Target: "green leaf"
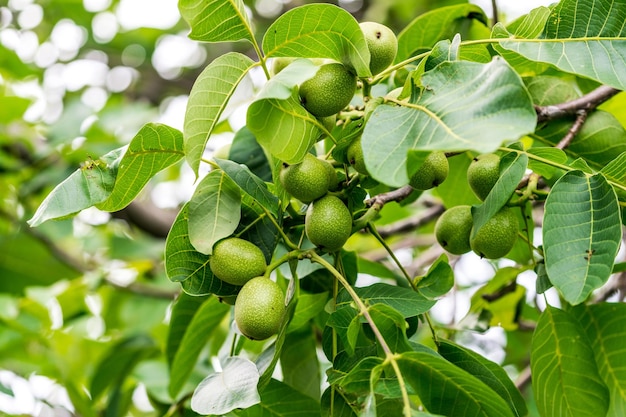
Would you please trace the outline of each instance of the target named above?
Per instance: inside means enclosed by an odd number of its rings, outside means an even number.
[[[294,95],[287,99],[264,99],[255,101],[249,108],[247,114],[247,126],[255,135],[259,143],[270,153],[277,158],[290,164],[300,162],[319,137],[322,131],[318,126],[319,122],[303,107]]]
[[[234,181],[221,170],[213,170],[206,175],[198,185],[189,203],[188,213],[189,217],[189,238],[194,248],[199,252],[210,255],[214,244],[221,239],[229,236],[237,229],[241,216],[241,194],[240,189]]]
[[[400,62],[419,53],[430,50],[438,41],[442,40],[451,39],[458,33],[468,26],[468,22],[474,19],[486,25],[488,24],[488,19],[480,7],[472,4],[462,4],[438,8],[423,14],[414,19],[398,36],[398,51],[395,61]]]
[[[249,195],[244,193],[243,196],[241,210],[242,216],[238,227],[234,233],[240,237],[253,243],[261,249],[265,256],[266,262],[270,262],[274,253],[279,237],[279,233],[275,224],[269,216],[264,211],[260,204],[254,200]]]
[[[565,165],[567,161],[567,155],[561,149],[550,147],[537,147],[528,149],[527,153],[532,156],[529,158],[528,167],[534,172],[544,177],[549,179],[557,172],[557,168],[549,163],[553,163]]]
[[[546,416],[565,416],[578,417],[606,415],[609,402],[609,393],[599,374],[592,349],[580,323],[568,313],[549,306],[542,314],[533,335],[531,355],[531,370],[533,381],[532,387],[540,414]]]
[[[543,240],[546,269],[549,279],[570,304],[578,304],[586,300],[593,290],[603,285],[609,278],[621,239],[621,225],[619,205],[614,191],[601,174],[589,176],[580,171],[571,171],[563,176],[553,187],[546,201],[543,225]]]
[[[109,351],[99,362],[94,372],[94,377],[91,382],[90,391],[91,397],[94,401],[104,393],[107,388],[114,388],[122,385],[125,379],[139,361],[157,352],[158,350],[152,339],[144,335],[138,335],[130,337],[124,339],[112,346]]]
[[[345,350],[351,355],[355,352],[354,351],[360,330],[360,324],[359,317],[355,309],[348,307],[339,308],[331,314],[327,322],[327,325],[335,329],[339,338],[343,344]]]
[[[472,215],[474,225],[472,229],[472,239],[476,234],[509,200],[519,184],[525,173],[528,162],[528,156],[523,153],[519,153],[511,152],[502,158],[500,166],[500,176],[492,189],[483,203],[472,208]]]
[[[407,338],[406,332],[407,324],[402,314],[388,305],[378,303],[370,306],[368,310],[372,319],[381,333],[392,352],[399,353],[412,350]]]
[[[191,398],[191,409],[197,413],[205,415],[222,415],[239,408],[247,408],[259,403],[261,399],[257,390],[257,384],[259,380],[259,372],[255,364],[249,360],[242,357],[228,357],[222,363],[222,370],[209,375],[198,385]]]
[[[495,58],[489,64],[483,64],[464,61],[444,62],[422,77],[423,90],[419,96],[397,106],[381,105],[376,108],[365,127],[362,138],[365,163],[371,175],[382,183],[393,186],[402,186],[408,183],[406,163],[407,153],[410,149],[455,151],[474,150],[482,153],[495,151],[504,141],[514,140],[535,130],[536,114],[529,96],[520,78],[503,59]]]
[[[331,58],[354,68],[358,76],[366,77],[371,75],[369,68],[370,55],[364,36],[357,21],[346,11],[336,6],[328,4],[311,4],[294,8],[281,16],[267,29],[263,41],[263,49],[267,57]]]
[[[350,402],[346,399],[345,394],[333,386],[329,386],[324,392],[321,399],[321,408],[323,416],[342,417],[358,417]]]
[[[44,200],[28,223],[31,227],[35,227],[50,219],[58,219],[71,215],[105,201],[112,192],[115,182],[119,163],[124,149],[119,148],[108,153],[97,160],[86,161],[82,166],[52,190]]]
[[[155,174],[177,162],[183,158],[183,137],[180,131],[163,124],[150,123],[143,126],[130,143],[119,164],[114,187],[106,201],[96,205],[99,209],[111,212],[120,210],[125,207],[132,201]]]
[[[234,52],[230,52],[218,57],[207,66],[197,78],[191,90],[186,110],[183,130],[184,138],[184,148],[187,161],[197,175],[201,159],[208,141],[221,116],[225,112],[228,103],[236,88],[255,64],[253,60],[242,54]],[[208,5],[215,2],[203,3]]]
[[[626,186],[626,152],[623,152],[600,170],[601,173],[609,180],[618,184]]]
[[[174,358],[180,346],[183,337],[193,317],[202,304],[206,301],[208,297],[198,296],[192,296],[182,292],[178,296],[173,304],[168,333],[166,350],[166,354],[169,367],[171,369]]]
[[[179,347],[175,355],[171,368],[169,386],[169,393],[173,398],[180,392],[192,371],[203,348],[211,337],[214,330],[217,329],[219,324],[230,310],[230,306],[226,304],[220,303],[217,297],[211,297],[206,299],[194,315],[185,332]]]
[[[315,400],[303,394],[283,383],[272,378],[269,383],[261,393],[261,403],[244,410],[238,410],[234,413],[240,417],[255,417],[259,416],[268,417],[320,417],[320,404]]]
[[[257,96],[257,100],[268,99],[279,99],[284,100],[289,98],[297,91],[297,87],[303,82],[313,77],[320,68],[311,61],[307,59],[297,59],[291,63],[279,73],[267,82]]]
[[[626,89],[626,74],[618,70],[626,60],[626,27],[622,24],[626,18],[626,8],[623,3],[612,0],[563,0],[553,9],[545,27],[543,39],[527,40],[507,39],[499,43],[503,48],[514,51],[534,61],[549,63],[566,72],[577,74],[619,89]]]
[[[328,292],[312,294],[302,292],[298,297],[298,303],[297,303],[294,315],[289,324],[289,330],[296,331],[318,315],[318,314],[322,312],[328,300]]]
[[[276,215],[278,214],[279,203],[278,199],[268,188],[266,183],[250,171],[250,169],[245,165],[240,164],[227,160],[216,159],[215,162],[241,189],[262,206],[266,208],[272,213]]]
[[[486,384],[466,371],[455,366],[443,358],[424,352],[405,352],[397,360],[399,366],[403,376],[408,383],[416,392],[424,406],[431,413],[449,416],[503,417],[510,417],[514,416],[506,402]]]
[[[530,39],[538,37],[541,33],[550,15],[551,11],[548,7],[541,6],[532,10],[530,13],[520,18],[505,28],[502,23],[498,23],[492,28],[491,38],[503,38]],[[508,50],[495,43],[493,47],[518,73],[524,76],[533,76],[545,72],[549,67],[549,65],[532,61],[515,52]]]
[[[371,357],[366,357],[350,368],[349,372],[336,381],[332,381],[332,384],[341,387],[345,392],[354,393],[361,395],[366,395],[372,391],[370,381],[370,377],[373,372],[373,370],[383,364],[383,358],[369,356]]]
[[[574,308],[571,312],[576,319],[584,328],[594,353],[600,376],[609,389],[610,396],[609,410],[606,417],[617,417],[626,415],[626,369],[623,365],[623,360],[625,349],[623,341],[626,336],[626,323],[623,319],[626,313],[626,305],[621,303],[602,303],[594,305],[581,305]]]
[[[319,398],[321,394],[320,390],[321,382],[320,366],[317,355],[315,334],[309,325],[303,332],[291,333],[287,334],[283,347],[280,353],[280,360],[283,378],[283,382],[304,394],[312,398]]]
[[[179,0],[178,5],[181,15],[191,28],[190,38],[195,40],[209,42],[220,42],[246,40],[254,42],[253,34],[243,0],[209,0],[205,1],[191,0]]]
[[[448,257],[443,253],[430,267],[426,275],[417,281],[417,288],[419,293],[428,299],[434,300],[446,294],[454,286],[454,273],[448,262]]]
[[[436,302],[425,297],[409,288],[405,288],[382,283],[376,283],[368,286],[355,288],[355,290],[359,296],[366,304],[371,305],[382,303],[398,311],[404,318],[415,316],[427,312]],[[351,302],[351,300],[345,291],[341,291],[337,301],[338,305]]]
[[[192,295],[203,295],[214,294],[222,296],[236,295],[240,288],[227,283],[214,276],[209,266],[209,256],[196,251],[189,240],[188,229],[188,212],[189,202],[182,207],[182,208],[174,222],[166,239],[165,254],[165,267],[168,278],[174,282],[181,282],[185,292]]]
[[[444,358],[482,381],[492,389],[506,401],[514,415],[519,417],[527,415],[527,410],[525,401],[520,392],[513,383],[504,369],[495,363],[472,351],[446,340],[439,340],[438,345],[438,351]]]
[[[272,181],[272,173],[266,156],[263,150],[258,143],[255,137],[246,126],[236,133],[230,148],[229,159],[238,163],[244,164],[256,175],[264,181]]]

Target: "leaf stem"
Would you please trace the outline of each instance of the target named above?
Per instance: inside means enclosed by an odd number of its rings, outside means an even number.
[[[290,240],[290,238],[286,235],[281,226],[280,226],[275,218],[264,205],[260,204],[259,205],[265,213],[277,230],[281,236],[284,242],[290,249],[295,250],[299,250],[300,248]]]
[[[378,232],[374,224],[370,222],[367,224],[367,228],[370,234],[374,236],[384,248],[405,277],[412,289],[417,292],[417,287],[414,281],[410,276],[397,257],[393,251],[382,237]]]

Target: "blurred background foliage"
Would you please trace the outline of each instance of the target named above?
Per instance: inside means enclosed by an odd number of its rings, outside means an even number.
[[[169,405],[165,351],[169,308],[180,287],[166,279],[163,266],[164,239],[181,201],[185,201],[193,191],[193,176],[186,165],[180,163],[160,174],[131,206],[112,215],[89,209],[70,219],[47,223],[33,230],[26,223],[48,192],[82,164],[128,142],[145,122],[154,121],[181,128],[187,95],[197,76],[207,63],[231,49],[255,56],[248,43],[200,44],[187,39],[188,28],[179,16],[175,0],[10,0],[0,5],[0,413],[41,415],[96,415],[105,408],[109,415],[162,415]],[[391,26],[397,33],[416,16],[433,8],[464,2],[459,0],[344,0],[337,3],[361,20],[375,20]],[[266,27],[280,14],[309,0],[245,0],[260,40]],[[425,254],[432,243],[427,230],[402,242],[411,257]],[[388,223],[408,217],[411,211],[391,204],[380,222]],[[208,145],[214,149],[233,136],[228,125],[223,136]],[[216,343],[205,350],[203,366],[210,368],[210,356],[220,345]],[[367,250],[367,241],[356,241],[353,247]],[[512,352],[507,356],[525,358],[522,352]],[[91,400],[85,392],[85,386],[95,395]]]

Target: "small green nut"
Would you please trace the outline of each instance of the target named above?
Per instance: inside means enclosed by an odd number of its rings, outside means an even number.
[[[398,46],[398,41],[396,36],[390,28],[382,24],[375,22],[363,22],[359,24],[365,37],[370,54],[370,70],[374,76],[378,74],[390,66],[393,62],[397,54]]]
[[[352,217],[350,212],[343,202],[337,197],[332,195],[327,195],[310,203],[305,216],[305,232],[309,240],[318,247],[328,252],[334,252],[340,250],[351,235],[352,229]]]
[[[313,115],[319,118],[326,117],[336,114],[347,106],[354,96],[356,89],[356,76],[346,67],[340,63],[330,63],[321,66],[314,76],[300,85],[299,92],[302,105]]]
[[[517,239],[519,224],[514,211],[507,207],[503,207],[486,223],[477,231],[474,237],[470,239],[470,245],[473,251],[482,258],[493,259],[498,259],[504,257],[513,247]]]
[[[448,160],[444,152],[440,151],[434,151],[427,156],[423,163],[413,175],[410,179],[409,184],[411,187],[417,190],[427,190],[436,187],[445,181],[449,172],[449,165]]]
[[[252,279],[245,284],[241,289],[235,301],[234,314],[235,321],[241,333],[252,340],[264,340],[278,333],[286,309],[284,301],[285,297],[280,286],[269,278],[260,276]]]
[[[470,237],[473,224],[471,209],[470,205],[459,205],[448,209],[440,216],[435,225],[435,236],[439,244],[448,252],[457,255],[461,255],[471,251],[470,241]]]
[[[365,175],[369,175],[366,165],[365,166],[363,151],[361,144],[361,137],[357,137],[349,146],[346,151],[346,155],[349,163],[358,173]]]
[[[328,162],[321,160],[308,152],[301,163],[289,165],[284,164],[279,175],[279,179],[286,191],[294,197],[303,202],[308,203],[324,195],[328,192],[332,179],[330,175],[330,171],[327,166]]]
[[[489,193],[500,177],[500,157],[496,154],[482,154],[474,158],[467,170],[467,177],[470,187],[478,198],[484,201]]]
[[[214,275],[223,281],[236,286],[241,286],[254,277],[265,274],[267,266],[264,255],[260,248],[248,241],[240,238],[231,237],[219,241],[214,245],[212,254],[209,259],[209,266]]]

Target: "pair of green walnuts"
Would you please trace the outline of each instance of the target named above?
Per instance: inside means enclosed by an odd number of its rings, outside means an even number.
[[[473,227],[473,217],[470,205],[460,205],[448,209],[438,219],[435,226],[435,236],[440,245],[449,253],[460,255],[473,251],[481,257],[489,259],[497,259],[506,255],[513,247],[517,238],[518,230],[518,220],[514,211],[506,206],[502,208],[482,227],[472,237]],[[495,154],[484,154],[474,158],[467,171],[467,177],[470,187],[479,199],[484,200],[495,185],[500,175],[500,157]]]
[[[260,248],[247,240],[235,237],[230,237],[220,240],[215,244],[209,262],[210,269],[217,278],[230,284],[242,287],[236,297],[234,304],[235,321],[242,334],[253,340],[263,340],[278,333],[285,312],[284,295],[279,285],[264,275],[267,267],[264,255]]]

